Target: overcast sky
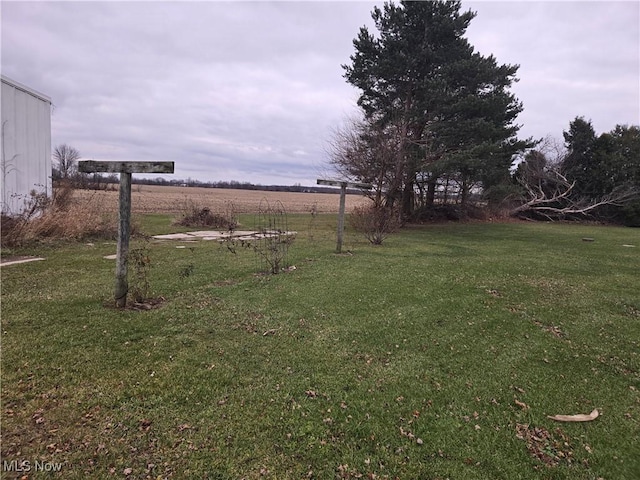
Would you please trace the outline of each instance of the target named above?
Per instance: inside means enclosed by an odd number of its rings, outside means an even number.
[[[372,24],[370,13],[376,2],[15,2],[1,1],[1,71],[5,75],[51,97],[54,107],[52,117],[52,146],[65,143],[76,147],[85,159],[176,161],[176,177],[207,181],[232,180],[267,185],[313,185],[327,164],[326,145],[334,128],[355,112],[358,92],[343,80],[341,64],[348,63],[359,27]],[[579,115],[591,120],[598,133],[611,130],[617,124],[640,124],[640,2],[512,2],[463,1],[463,9],[477,11],[466,36],[482,55],[494,54],[499,62],[521,65],[513,90],[525,107],[517,122],[523,125],[519,136],[540,138],[550,135],[561,139],[571,120]]]

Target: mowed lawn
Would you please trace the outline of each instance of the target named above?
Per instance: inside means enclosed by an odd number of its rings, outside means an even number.
[[[104,241],[38,247],[18,253],[46,256],[46,261],[2,267],[2,478],[27,478],[370,479],[640,479],[640,229],[552,224],[450,224],[406,228],[376,248],[349,231],[342,255],[335,254],[335,215],[289,216],[289,227],[299,233],[289,250],[288,263],[297,269],[277,275],[257,275],[261,263],[250,249],[237,248],[235,254],[217,243],[132,242],[147,247],[152,267],[148,278],[154,296],[166,299],[158,309],[119,311],[111,307],[114,263],[102,257],[116,252],[114,245]],[[169,233],[170,218],[158,214],[140,221],[148,233]],[[560,423],[546,417],[558,414],[587,414],[596,408],[601,416],[587,423]],[[10,471],[14,460],[31,462],[29,473]],[[35,466],[59,464],[59,473],[35,470]]]

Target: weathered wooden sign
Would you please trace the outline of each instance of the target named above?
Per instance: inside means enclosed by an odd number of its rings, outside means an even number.
[[[354,188],[368,190],[372,188],[371,184],[335,180],[317,179],[317,185],[333,186],[337,186],[341,187],[339,210],[337,233],[337,242],[336,253],[341,253],[344,231],[345,204],[346,202],[346,188]]]
[[[102,172],[115,173],[120,173],[119,196],[119,215],[117,248],[115,290],[114,294],[116,306],[121,308],[126,306],[126,300],[128,291],[127,270],[130,230],[131,204],[131,179],[132,173],[174,173],[174,162],[129,162],[107,161],[86,160],[78,162],[78,171],[88,173]]]

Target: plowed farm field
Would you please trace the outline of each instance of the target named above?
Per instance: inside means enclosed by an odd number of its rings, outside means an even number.
[[[194,206],[201,208],[209,207],[213,212],[233,210],[237,213],[256,213],[268,205],[275,206],[279,201],[283,205],[287,213],[310,213],[314,208],[317,213],[338,213],[340,194],[322,193],[278,192],[249,190],[189,187],[132,185],[132,213],[166,213],[171,214],[180,213]],[[118,191],[75,190],[73,199],[79,202],[89,202],[97,204],[102,208],[114,212],[118,210]],[[346,211],[349,212],[353,207],[367,204],[369,200],[362,195],[347,194],[346,199]]]

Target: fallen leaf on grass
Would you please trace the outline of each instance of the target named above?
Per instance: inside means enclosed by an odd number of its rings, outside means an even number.
[[[573,452],[567,436],[559,428],[555,430],[555,435],[542,427],[537,427],[526,424],[516,424],[516,437],[524,441],[530,454],[545,465],[555,467],[562,461],[571,464],[573,461]]]
[[[146,419],[142,419],[139,423],[139,427],[138,427],[140,431],[145,432],[149,431],[151,427],[152,423],[150,420]]]
[[[599,414],[598,410],[594,409],[590,414],[565,415],[546,416],[548,418],[556,421],[567,422],[581,422],[592,421],[598,418]]]
[[[517,405],[524,410],[528,410],[529,408],[529,407],[526,403],[522,402],[517,399],[514,399],[515,404]]]

